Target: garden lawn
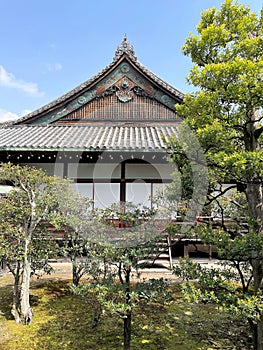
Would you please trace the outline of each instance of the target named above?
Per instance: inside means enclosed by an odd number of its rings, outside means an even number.
[[[33,321],[30,326],[17,325],[11,318],[10,309],[12,297],[12,286],[1,277],[0,282],[0,350],[60,350],[64,349],[73,350],[122,350],[122,320],[117,317],[102,317],[97,327],[92,329],[93,307],[92,301],[82,299],[71,294],[69,290],[69,282],[64,280],[46,279],[33,281],[31,291],[31,303],[34,310]],[[247,350],[251,347],[246,327],[232,316],[219,311],[212,305],[194,305],[186,303],[179,292],[178,283],[172,285],[174,298],[170,305],[164,307],[156,304],[150,304],[136,309],[133,315],[132,350],[210,350],[214,349]]]

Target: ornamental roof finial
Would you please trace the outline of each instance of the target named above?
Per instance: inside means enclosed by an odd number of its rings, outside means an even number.
[[[115,55],[114,59],[118,59],[124,52],[134,59],[137,60],[133,46],[131,45],[127,39],[127,35],[125,34],[123,38],[123,40],[119,46],[118,45],[116,52],[115,50]]]

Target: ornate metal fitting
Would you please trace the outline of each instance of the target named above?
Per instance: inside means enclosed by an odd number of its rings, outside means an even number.
[[[126,35],[125,35],[122,42],[118,47],[115,53],[115,59],[118,59],[121,55],[125,53],[127,54],[135,60],[137,60],[137,59],[133,46],[128,42],[127,37]]]

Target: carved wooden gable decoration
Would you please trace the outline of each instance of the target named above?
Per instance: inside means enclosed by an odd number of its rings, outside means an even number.
[[[59,124],[100,123],[104,121],[111,122],[137,122],[175,122],[176,120],[174,105],[182,102],[183,94],[161,79],[151,72],[138,61],[133,48],[125,36],[121,44],[117,49],[113,61],[98,74],[58,99],[13,123],[18,125],[25,124],[36,125]]]

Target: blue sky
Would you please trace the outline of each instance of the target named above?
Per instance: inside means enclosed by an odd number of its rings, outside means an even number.
[[[190,60],[181,53],[181,48],[188,34],[195,31],[195,26],[199,21],[201,11],[214,6],[219,8],[222,1],[214,0],[137,0],[130,1],[116,0],[66,0],[0,0],[0,11],[1,15],[0,28],[0,121],[9,120],[25,114],[36,109],[57,98],[97,73],[112,61],[116,49],[126,33],[130,43],[133,45],[139,61],[156,74],[183,92],[191,91],[191,87],[186,84],[185,79],[191,66]],[[242,0],[242,4],[250,4],[252,10],[259,14],[263,0]]]

